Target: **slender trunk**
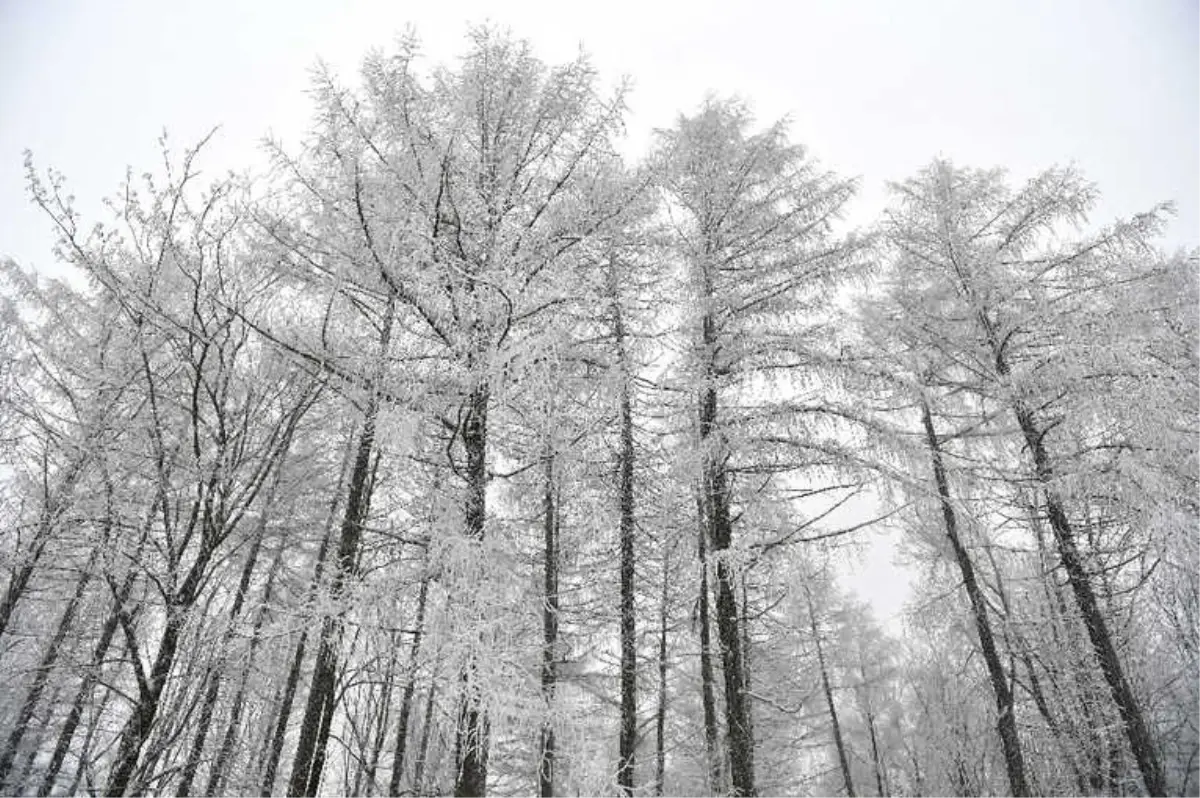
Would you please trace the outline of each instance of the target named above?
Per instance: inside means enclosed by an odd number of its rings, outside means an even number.
[[[61,616],[55,632],[38,664],[33,682],[22,704],[4,749],[0,754],[0,790],[2,790],[11,770],[25,733],[29,727],[55,664],[62,645],[78,611],[80,605],[93,577],[93,569],[100,547],[96,547],[92,553]],[[107,530],[111,528],[111,518],[106,524],[103,540],[108,538]]]
[[[79,794],[79,786],[90,767],[90,761],[92,745],[109,701],[114,694],[110,689],[105,688],[98,705],[93,708],[92,715],[81,743],[79,756],[71,782],[64,794],[73,796]],[[98,791],[92,783],[89,776],[89,794],[95,795]]]
[[[265,624],[274,589],[279,568],[282,562],[284,547],[280,545],[269,569],[261,605],[256,615],[246,659],[238,688],[232,703],[230,714],[218,753],[211,770],[205,789],[206,798],[211,798],[221,792],[228,777],[228,772],[239,732],[249,679],[254,667],[257,651],[262,639],[262,629]]]
[[[315,664],[288,789],[289,796],[315,796],[319,787],[336,700],[337,671],[344,610],[340,605],[347,581],[357,575],[360,544],[373,488],[373,458],[380,399],[377,390],[386,370],[385,364],[392,336],[397,297],[395,289],[389,291],[379,338],[377,358],[363,415],[363,422],[352,469],[330,590],[330,600],[337,609],[322,624]]]
[[[1032,409],[1019,397],[1014,397],[1011,405],[1032,461],[1035,476],[1045,495],[1048,520],[1077,605],[1101,671],[1123,723],[1126,734],[1149,795],[1166,796],[1166,783],[1151,734],[1122,667],[1117,651],[1078,546],[1075,533],[1055,484],[1054,469],[1045,445],[1045,437],[1052,427],[1039,427]],[[963,292],[977,306],[976,318],[993,355],[995,370],[1002,383],[1010,382],[1011,372],[1004,349],[1004,343],[982,304],[978,304],[970,286],[955,262]]]
[[[388,796],[398,796],[404,770],[409,726],[423,636],[429,585],[432,578],[427,570],[423,574],[419,590],[413,639],[410,647],[406,681],[402,696],[388,792]]]
[[[743,689],[746,696],[746,723],[752,741],[753,739],[753,706],[750,700],[752,693],[751,675],[752,671],[750,630],[749,625],[749,606],[748,591],[745,572],[741,572],[741,613],[740,618]]]
[[[276,467],[276,471],[254,534],[250,551],[243,567],[230,611],[227,626],[220,640],[216,661],[206,672],[207,687],[195,735],[177,787],[177,797],[182,798],[190,794],[192,784],[198,771],[218,700],[223,679],[223,658],[234,640],[237,623],[248,592],[266,532],[268,519],[282,471],[282,460]],[[286,445],[281,452],[281,458],[286,456]]]
[[[1094,652],[1122,720],[1128,740],[1149,794],[1156,796],[1166,795],[1166,784],[1153,741],[1133,692],[1126,678],[1110,633],[1076,542],[1075,535],[1061,499],[1053,486],[1054,474],[1044,443],[1044,431],[1038,429],[1029,410],[1017,402],[1015,409],[1018,422],[1033,460],[1036,475],[1045,492],[1048,519],[1058,547],[1059,553]]]
[[[413,789],[419,794],[425,794],[423,782],[427,759],[431,732],[435,724],[433,714],[436,689],[436,680],[431,677],[430,684],[427,692],[424,710],[424,721],[418,751],[418,756],[414,767],[413,782]]]
[[[554,700],[557,683],[557,656],[559,617],[558,571],[559,561],[558,538],[559,528],[554,451],[548,443],[544,463],[543,528],[544,538],[543,611],[543,657],[541,673],[541,691],[547,714],[541,729],[538,775],[539,795],[543,798],[550,798],[554,793],[555,762],[556,746],[553,717]]]
[[[274,793],[274,784],[285,741],[287,728],[297,688],[305,654],[307,639],[307,630],[301,634],[295,650],[280,700],[278,713],[267,758],[264,766],[260,792],[261,798],[270,798]]]
[[[922,400],[922,421],[944,523],[944,531],[951,544],[970,604],[979,641],[991,683],[998,714],[997,727],[1002,746],[1010,789],[1014,796],[1027,796],[1031,794],[1025,773],[1025,767],[1015,720],[1013,697],[997,649],[987,611],[986,601],[976,578],[973,564],[959,536],[957,518],[953,505],[941,451],[941,442],[937,436],[928,405]]]
[[[378,765],[387,734],[388,722],[390,718],[390,706],[395,680],[395,673],[398,660],[398,640],[393,636],[390,648],[390,654],[379,704],[377,718],[374,723],[374,737],[369,758],[362,772],[362,776],[365,784],[365,794],[370,798],[374,795],[376,784],[375,779]],[[359,787],[358,777],[356,775],[356,784],[352,794],[359,795],[364,793]]]
[[[707,761],[707,775],[710,792],[717,794],[721,793],[722,773],[722,758],[720,754],[714,679],[711,652],[711,631],[709,604],[706,509],[702,494],[698,494],[697,502],[700,510],[701,526],[699,537],[700,580],[698,606],[700,633],[700,658],[701,686]]]
[[[342,625],[339,619],[344,610],[339,607],[322,624],[318,642],[317,654],[288,789],[288,796],[314,796],[318,789],[334,706],[337,674],[337,650],[340,646]],[[336,608],[343,597],[346,579],[353,578],[368,498],[367,492],[378,406],[376,397],[368,401],[353,467],[330,590],[331,601]]]
[[[489,740],[489,724],[482,704],[475,663],[471,658],[464,666],[461,677],[462,693],[455,745],[458,768],[454,793],[458,798],[486,795]],[[465,525],[468,538],[479,543],[483,539],[485,530],[487,475],[486,465],[489,392],[485,383],[474,387],[468,399],[461,435],[467,459],[466,470],[467,491],[465,505]]]
[[[656,746],[655,795],[660,797],[664,794],[665,778],[665,732],[667,697],[667,639],[669,580],[669,552],[664,552],[661,594],[660,596],[658,655],[658,702],[656,714]]]
[[[840,767],[842,773],[847,797],[852,798],[856,795],[853,785],[851,773],[829,677],[823,649],[821,636],[817,625],[811,593],[805,584],[804,589],[808,605],[810,626],[817,654],[823,693],[826,700],[831,722],[831,728]]]
[[[274,784],[286,737],[287,728],[294,702],[308,642],[308,630],[306,626],[302,631],[295,650],[279,703],[279,708],[263,768],[260,792],[261,798],[269,798],[274,792]],[[310,603],[315,599],[320,588],[333,533],[335,520],[341,499],[342,487],[346,480],[357,450],[356,443],[352,432],[340,467],[338,485],[330,504],[322,540],[318,551],[308,598]]]
[[[16,607],[25,594],[37,565],[45,551],[57,522],[67,508],[67,500],[73,493],[76,484],[90,456],[82,454],[68,466],[57,495],[53,497],[47,495],[44,509],[24,563],[13,571],[5,591],[0,600],[0,638],[4,635],[11,620]]]
[[[877,788],[877,794],[882,798],[887,795],[885,768],[882,762],[878,744],[874,715],[868,707],[866,714],[866,718],[872,754],[872,760]]]
[[[636,770],[637,718],[637,647],[635,597],[635,538],[634,451],[632,405],[627,345],[615,263],[610,261],[609,278],[613,315],[613,332],[621,379],[619,392],[619,426],[620,448],[618,458],[618,474],[620,558],[620,620],[621,662],[620,675],[621,715],[617,780],[620,789],[627,797],[633,794]]]
[[[1068,679],[1077,690],[1066,689],[1060,678],[1061,669],[1053,657],[1041,661],[1056,703],[1065,709],[1057,719],[1062,730],[1063,746],[1072,745],[1069,761],[1074,763],[1078,789],[1081,795],[1101,787],[1103,780],[1099,763],[1094,752],[1098,750],[1096,736],[1105,723],[1096,715],[1092,700],[1079,694],[1078,689],[1091,690],[1090,679],[1080,683],[1075,679]],[[1080,631],[1077,617],[1070,613],[1064,594],[1057,581],[1058,562],[1053,559],[1045,538],[1044,526],[1038,512],[1036,494],[1030,497],[1026,506],[1038,549],[1039,567],[1043,575],[1041,585],[1049,618],[1048,628],[1051,634],[1050,652],[1065,652],[1072,660],[1066,672],[1075,673],[1087,670],[1091,660],[1091,651],[1079,658],[1076,640]],[[1027,651],[1027,666],[1031,671],[1030,683],[1039,682],[1038,692],[1043,692]],[[1081,724],[1074,710],[1081,710],[1084,718]],[[1045,718],[1049,710],[1048,704],[1046,709],[1038,708]]]
[[[111,798],[118,798],[125,794],[141,754],[142,747],[155,723],[159,709],[163,691],[174,665],[181,637],[199,593],[202,580],[214,553],[212,539],[207,536],[201,539],[201,545],[196,558],[182,583],[168,601],[164,629],[153,665],[144,684],[139,684],[136,703],[120,734],[115,761],[104,793]],[[136,659],[139,655],[133,640],[131,625],[121,621],[129,640],[130,656]]]
[[[733,796],[751,796],[755,794],[754,777],[754,741],[750,723],[738,610],[734,585],[735,573],[724,555],[729,549],[732,541],[732,528],[726,459],[717,429],[717,391],[710,383],[703,393],[700,412],[701,443],[705,453],[705,486],[709,535],[717,558],[716,568],[717,582],[716,613],[725,687],[725,701],[730,763],[731,787]],[[707,332],[712,319],[705,317],[706,344],[713,340]]]
[[[93,650],[91,658],[73,702],[58,736],[54,750],[38,791],[40,797],[48,796],[52,790],[70,747],[86,706],[97,682],[111,643],[119,625],[119,614],[128,600],[135,582],[135,573],[131,570],[114,596],[113,609],[101,629],[101,633]]]

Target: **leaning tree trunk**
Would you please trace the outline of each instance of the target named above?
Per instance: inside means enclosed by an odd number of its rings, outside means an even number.
[[[977,634],[991,683],[997,709],[997,728],[1002,747],[1010,789],[1014,796],[1027,796],[1031,794],[1025,773],[1025,766],[1016,726],[1013,696],[995,642],[984,596],[976,578],[974,566],[959,536],[957,518],[953,505],[941,450],[941,442],[936,432],[928,404],[922,399],[921,411],[926,443],[929,452],[944,525],[944,531],[952,547],[969,601]]]
[[[30,726],[38,703],[48,683],[50,675],[57,661],[60,650],[78,612],[79,607],[94,575],[93,570],[99,553],[108,537],[112,524],[111,513],[106,520],[105,529],[101,537],[101,543],[94,548],[58,623],[57,627],[36,668],[34,680],[23,701],[4,749],[0,754],[0,791],[3,789],[21,745],[25,733]],[[17,792],[23,791],[23,785],[14,785]]]
[[[120,586],[114,593],[113,608],[101,629],[101,633],[93,649],[92,655],[74,700],[58,736],[55,747],[38,790],[39,798],[49,795],[53,788],[82,718],[84,711],[94,689],[100,678],[100,672],[120,622],[119,617],[132,592],[137,572],[131,568]]]
[[[244,564],[229,615],[228,624],[220,640],[215,663],[205,672],[207,687],[195,736],[182,772],[176,795],[180,798],[190,795],[192,784],[198,771],[220,693],[223,677],[223,660],[235,637],[237,624],[251,583],[266,532],[268,519],[282,472],[283,462],[288,446],[285,442],[280,452],[280,458],[271,487],[264,501],[264,506],[254,533],[250,551]]]
[[[144,744],[156,720],[162,695],[175,661],[181,636],[199,592],[203,576],[213,555],[212,546],[205,540],[184,582],[168,603],[166,621],[152,668],[144,682],[140,679],[135,707],[120,733],[115,761],[104,793],[111,798],[118,798],[126,793]],[[122,609],[117,612],[128,639],[131,656],[137,658],[138,652],[126,611]]]
[[[280,545],[270,567],[260,606],[256,614],[248,651],[237,691],[233,700],[225,731],[205,788],[205,798],[211,798],[221,792],[229,776],[228,771],[240,730],[242,714],[245,707],[245,698],[250,676],[253,671],[257,652],[262,640],[262,630],[265,625],[285,547]]]
[[[805,593],[808,606],[810,626],[817,654],[823,692],[830,717],[832,734],[843,778],[847,797],[852,798],[856,795],[854,788],[846,750],[830,682],[820,634],[815,617],[815,611],[809,587],[805,584],[803,588]]]
[[[1095,655],[1123,723],[1126,735],[1149,794],[1157,796],[1166,795],[1166,783],[1154,743],[1141,710],[1126,677],[1077,543],[1075,532],[1066,512],[1064,503],[1055,485],[1055,472],[1045,445],[1045,437],[1050,428],[1038,426],[1032,410],[1020,398],[1013,398],[1012,408],[1031,458],[1035,476],[1045,495],[1048,520],[1066,573]],[[1010,370],[1002,346],[988,318],[981,312],[979,318],[992,349],[996,371],[1002,380],[1009,380]]]
[[[339,620],[342,610],[338,609],[333,616],[327,617],[321,627],[315,664],[288,789],[288,796],[316,796],[335,702],[338,649],[340,645],[342,625]],[[331,600],[334,604],[341,600],[346,580],[353,577],[369,495],[368,491],[379,399],[373,395],[368,400],[363,426],[358,442],[340,534],[340,538],[330,590]]]
[[[386,372],[386,361],[393,331],[397,294],[394,287],[389,290],[378,340],[378,351],[363,413],[363,423],[353,463],[330,590],[331,601],[336,607],[343,598],[346,582],[357,574],[360,545],[373,489],[372,462],[380,403],[380,384]],[[335,707],[338,662],[344,609],[339,607],[322,624],[312,678],[288,789],[289,796],[315,796],[319,787]]]
[[[260,798],[268,798],[274,794],[274,784],[286,737],[288,723],[290,718],[308,643],[308,629],[304,628],[297,643],[279,701],[269,746],[266,747],[262,770]],[[321,585],[343,487],[349,475],[357,448],[357,444],[352,431],[348,441],[340,468],[337,486],[330,504],[321,543],[318,550],[308,597],[310,603],[316,599]]]
[[[1045,444],[1045,437],[1053,425],[1042,426],[1036,421],[1034,410],[1019,396],[1013,395],[1011,405],[1033,464],[1034,477],[1044,493],[1048,519],[1058,551],[1095,656],[1123,723],[1124,729],[1148,792],[1154,796],[1166,795],[1166,783],[1154,743],[1141,710],[1126,677],[1078,545],[1075,532],[1066,511],[1064,502],[1055,485],[1055,471]],[[975,306],[975,319],[992,355],[995,372],[1000,382],[1006,384],[1011,381],[1011,370],[1005,350],[1006,339],[1001,338],[984,305],[978,304],[971,286],[959,271],[962,292]]]

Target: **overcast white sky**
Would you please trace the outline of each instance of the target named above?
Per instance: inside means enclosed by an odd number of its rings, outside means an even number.
[[[39,164],[63,171],[84,212],[97,213],[100,198],[116,190],[128,164],[138,173],[158,166],[156,139],[165,127],[178,146],[193,143],[216,123],[224,126],[205,163],[214,172],[252,164],[258,140],[269,130],[293,142],[306,124],[308,68],[320,56],[350,80],[365,50],[386,44],[410,22],[415,25],[431,61],[451,60],[462,50],[467,23],[493,20],[530,39],[546,61],[567,60],[583,45],[611,81],[626,73],[635,80],[629,125],[636,152],[652,128],[669,125],[678,112],[695,108],[707,89],[744,94],[764,121],[790,114],[793,135],[829,168],[862,178],[862,193],[852,208],[852,222],[869,223],[883,204],[885,181],[903,179],[938,154],[978,167],[1004,166],[1021,179],[1046,166],[1075,162],[1104,192],[1095,223],[1142,210],[1161,200],[1175,200],[1180,214],[1167,235],[1171,247],[1200,244],[1200,23],[1197,0],[812,0],[527,2],[460,0],[318,2],[314,0],[0,0],[0,251],[26,266],[52,271],[52,233],[25,197],[22,151],[31,148]],[[886,581],[887,558],[877,550],[865,564],[864,578]]]

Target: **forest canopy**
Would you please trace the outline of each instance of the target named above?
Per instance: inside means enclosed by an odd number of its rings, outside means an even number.
[[[759,122],[746,99],[710,96],[657,134],[638,159],[622,156],[628,86],[606,86],[587,57],[548,65],[519,37],[476,26],[459,61],[429,68],[411,36],[365,58],[356,85],[317,71],[310,131],[296,148],[267,141],[268,166],[257,173],[202,179],[207,139],[178,152],[163,141],[161,165],[116,187],[102,221],[81,217],[61,175],[27,160],[29,195],[58,235],[57,254],[81,279],[60,282],[0,261],[0,749],[0,794],[215,795],[1195,795],[1200,793],[1200,459],[1200,250],[1166,251],[1160,244],[1169,202],[1127,219],[1091,220],[1099,190],[1075,169],[1050,166],[1027,180],[938,158],[895,186],[879,219],[856,231],[843,222],[858,183],[826,170],[782,121]],[[870,533],[900,541],[914,589],[899,629],[837,579]]]

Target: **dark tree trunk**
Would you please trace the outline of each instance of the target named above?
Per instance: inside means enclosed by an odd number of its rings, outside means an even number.
[[[130,596],[135,580],[135,574],[130,570],[114,597],[113,609],[101,629],[101,633],[93,650],[91,659],[67,716],[59,733],[55,747],[38,790],[39,797],[48,796],[53,788],[91,695],[99,679],[101,669],[119,624],[119,615]]]
[[[93,569],[100,547],[94,550],[76,584],[75,590],[61,616],[55,632],[38,664],[33,682],[18,713],[4,749],[0,754],[0,790],[3,789],[22,742],[25,733],[29,727],[58,657],[59,652],[93,576]],[[102,538],[106,541],[111,524],[111,515]]]
[[[334,705],[337,675],[337,650],[340,646],[342,625],[340,619],[343,610],[338,608],[333,617],[327,617],[322,624],[313,674],[288,789],[288,796],[314,796],[318,790]],[[340,534],[340,538],[329,596],[335,607],[342,597],[346,580],[354,576],[369,494],[370,474],[378,405],[376,397],[372,396],[368,403],[354,461]]]
[[[707,531],[717,556],[716,573],[717,577],[716,618],[722,658],[732,794],[736,796],[751,796],[755,794],[753,733],[750,723],[739,614],[735,590],[735,574],[723,555],[730,547],[732,539],[732,526],[726,462],[727,458],[717,426],[717,390],[712,384],[712,366],[710,362],[709,386],[703,391],[700,410],[700,437],[705,460],[704,473],[708,527]],[[710,331],[712,324],[711,317],[705,316],[705,344],[715,347],[715,338]]]
[[[144,683],[139,683],[136,704],[120,735],[115,759],[104,793],[111,798],[118,798],[125,794],[141,754],[142,748],[156,720],[163,692],[177,656],[180,639],[199,593],[202,580],[214,552],[214,540],[206,532],[196,558],[179,588],[168,600],[165,625],[153,666]],[[139,656],[132,629],[126,620],[121,620],[129,642],[130,656],[135,659]],[[219,528],[214,522],[207,520],[201,522],[212,528]],[[118,612],[118,619],[122,617],[123,609]]]
[[[261,798],[269,798],[274,792],[274,785],[285,742],[287,729],[302,669],[308,641],[308,631],[305,627],[297,644],[278,705],[278,711],[263,767],[260,794]],[[338,485],[330,504],[323,537],[318,551],[308,599],[313,600],[319,591],[330,546],[337,512],[341,499],[342,487],[352,470],[357,444],[352,433],[349,439],[340,469]]]
[[[477,682],[475,661],[469,661],[464,667],[461,677],[462,691],[455,746],[458,769],[454,794],[460,798],[486,795],[489,740],[488,721],[481,705],[480,686]],[[483,540],[485,530],[487,475],[486,465],[489,392],[486,385],[476,385],[469,395],[461,435],[466,455],[466,474],[467,490],[464,513],[467,537],[477,542]]]
[[[284,547],[280,545],[270,567],[261,605],[256,614],[245,665],[242,671],[240,682],[231,707],[230,714],[218,753],[208,779],[205,789],[205,798],[211,798],[221,792],[228,777],[228,769],[231,763],[240,728],[246,693],[250,675],[253,671],[257,652],[262,640],[262,631],[272,599],[278,570],[282,562]]]
[[[388,792],[389,796],[398,796],[404,771],[410,720],[424,627],[429,585],[431,578],[427,571],[423,574],[419,590],[413,639],[410,648],[406,682],[402,693],[398,724]]]
[[[1033,464],[1035,476],[1045,495],[1048,520],[1066,573],[1096,658],[1122,720],[1126,734],[1149,795],[1166,795],[1166,783],[1153,740],[1132,690],[1126,678],[1103,613],[1100,607],[1063,502],[1054,484],[1054,469],[1045,445],[1045,437],[1053,425],[1041,427],[1036,421],[1034,411],[1016,396],[1011,405]],[[976,320],[993,356],[996,373],[1002,383],[1008,382],[1011,374],[1004,347],[1006,341],[1001,338],[985,307],[977,302],[971,286],[955,262],[962,292],[976,307]]]
[[[700,579],[698,603],[698,619],[700,630],[700,655],[701,689],[706,747],[708,784],[710,792],[718,795],[721,791],[723,757],[720,752],[715,690],[711,651],[711,632],[708,579],[707,534],[707,513],[702,493],[697,499],[701,524],[699,539]]]
[[[67,507],[66,498],[71,495],[89,457],[85,455],[72,462],[63,478],[57,498],[47,497],[47,505],[43,511],[36,533],[32,541],[24,563],[14,570],[4,593],[0,600],[0,637],[4,636],[17,605],[23,597],[38,563],[43,555],[49,542],[56,523]]]
[[[854,788],[846,750],[830,682],[820,634],[816,620],[814,607],[809,589],[805,584],[804,589],[808,605],[810,626],[817,654],[823,692],[830,717],[832,734],[847,796],[853,798],[856,794]]]
[[[550,717],[543,722],[540,737],[540,751],[538,773],[539,794],[544,798],[550,798],[554,795],[556,742],[552,717],[557,681],[557,656],[559,617],[559,559],[558,538],[559,528],[554,451],[548,444],[544,462],[543,523],[544,543],[543,600],[543,655],[541,675],[542,697]]]
[[[426,696],[424,711],[424,719],[413,778],[413,790],[419,794],[425,794],[423,782],[432,730],[436,723],[433,715],[436,690],[436,681],[431,678],[429,687]]]
[[[301,634],[295,650],[279,703],[279,708],[274,730],[263,770],[262,784],[260,792],[261,798],[270,798],[274,793],[274,784],[285,741],[287,728],[304,659],[307,640],[307,631]]]
[[[656,746],[655,795],[660,797],[664,794],[665,780],[665,731],[667,696],[667,639],[669,580],[669,554],[664,552],[659,618],[658,663],[658,703],[656,713]]]
[[[620,549],[621,720],[617,782],[626,796],[633,795],[636,767],[637,719],[637,648],[635,598],[635,520],[633,424],[626,336],[620,303],[616,296],[615,274],[613,274],[614,333],[621,378],[619,403],[620,449],[618,461]]]
[[[865,712],[872,754],[872,760],[878,795],[882,798],[887,795],[885,768],[881,759],[876,731],[874,714],[869,709]]]
[[[1015,720],[1013,698],[995,642],[984,596],[976,578],[973,564],[958,534],[957,516],[954,509],[941,452],[941,443],[936,433],[928,405],[922,400],[922,421],[944,523],[944,531],[952,547],[970,604],[976,630],[991,683],[997,710],[997,727],[1002,747],[1010,789],[1014,796],[1027,796],[1031,794],[1025,773],[1025,766]]]
[[[190,796],[192,784],[198,771],[218,700],[223,679],[223,658],[234,640],[236,625],[246,598],[266,533],[267,523],[277,487],[282,474],[282,461],[276,467],[276,471],[253,537],[253,541],[242,570],[229,615],[228,625],[220,640],[216,661],[206,672],[207,687],[195,735],[177,787],[177,797]],[[281,455],[286,456],[286,446]]]
[[[1077,545],[1074,531],[1054,484],[1054,472],[1044,444],[1045,430],[1038,427],[1030,410],[1018,401],[1014,405],[1014,412],[1033,461],[1035,475],[1045,493],[1048,520],[1065,570],[1095,655],[1124,725],[1126,735],[1149,794],[1155,796],[1166,795],[1166,783],[1154,744],[1140,708],[1125,675],[1108,627]],[[1008,374],[1007,364],[998,353],[996,360],[998,372],[1004,377]]]
[[[363,413],[363,424],[353,462],[330,589],[330,598],[336,609],[322,624],[312,678],[288,789],[289,796],[315,796],[319,787],[335,707],[338,660],[342,634],[344,608],[340,607],[347,580],[354,578],[358,571],[359,549],[373,489],[373,459],[380,398],[378,391],[386,370],[385,363],[391,342],[397,297],[393,287],[389,292],[379,336],[377,358]]]

